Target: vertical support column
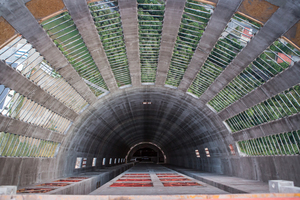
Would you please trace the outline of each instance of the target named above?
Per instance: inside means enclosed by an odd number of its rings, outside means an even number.
[[[88,49],[106,84],[110,92],[112,92],[118,89],[113,73],[107,58],[101,41],[96,29],[93,19],[88,8],[86,0],[63,0],[70,14]]]
[[[186,0],[169,0],[166,4],[165,11],[162,34],[160,50],[158,64],[157,69],[156,80],[155,84],[161,86],[163,86],[166,80],[172,56],[180,25],[183,12]]]
[[[24,4],[16,0],[7,0],[2,3],[1,2],[0,11],[5,19],[25,38],[26,38],[29,43],[36,48],[39,53],[49,62],[51,66],[61,74],[69,84],[73,86],[83,98],[91,104],[96,101],[96,97],[78,74],[69,63],[65,57],[61,52],[55,45],[48,35],[38,23],[31,13]]]
[[[123,29],[125,43],[126,45],[126,49],[130,72],[132,84],[134,86],[140,86],[141,84],[141,69],[140,65],[139,44],[138,26],[137,9],[137,1],[135,0],[118,0]]]
[[[236,11],[243,0],[234,0],[236,1],[228,0],[219,0],[217,5],[206,28],[195,52],[183,77],[178,88],[180,91],[186,92],[199,71],[208,57],[214,46],[218,40],[233,15]]]

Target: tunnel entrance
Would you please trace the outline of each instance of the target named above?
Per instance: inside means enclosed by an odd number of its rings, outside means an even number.
[[[144,143],[140,143],[133,146],[129,151],[126,157],[126,161],[129,162],[135,161],[138,162],[144,162],[161,163],[165,163],[166,161],[166,157],[164,153],[161,149],[161,148],[154,144],[145,142]]]
[[[146,161],[150,161],[155,162],[158,156],[158,151],[157,153],[154,149],[148,148],[143,148],[138,150],[133,154],[133,155],[132,159],[136,159],[134,160],[142,162]]]

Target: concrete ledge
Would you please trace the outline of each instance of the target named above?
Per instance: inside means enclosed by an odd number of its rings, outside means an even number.
[[[68,186],[63,187],[47,186],[37,186],[46,183],[53,183],[53,181],[70,177],[71,176],[65,177],[57,178],[53,180],[41,183],[38,183],[33,186],[27,186],[18,188],[18,189],[27,188],[58,188],[54,190],[47,193],[47,194],[66,195],[86,195],[90,193],[120,174],[130,168],[134,165],[134,163],[130,163],[128,164],[124,164],[111,167],[102,169],[96,169],[93,171],[86,172],[78,174],[74,174],[73,176],[80,177],[90,177],[87,179],[85,179],[79,182],[70,182]]]
[[[173,166],[167,166],[170,168],[183,174],[185,174],[193,178],[218,188],[230,193],[268,193],[269,189],[268,184],[259,181],[243,179],[241,178],[222,175],[213,173],[205,172],[177,167]]]
[[[98,186],[101,186],[120,174],[133,166],[133,162],[128,164],[124,164],[107,168],[103,169],[99,169],[92,172],[87,172],[79,174],[79,176],[85,176],[94,175],[92,177],[83,181],[61,188],[58,189],[48,193],[49,194],[73,194],[71,195],[78,194],[88,194],[97,189],[97,184],[99,181],[100,183]],[[97,174],[98,172],[98,176],[93,174]]]

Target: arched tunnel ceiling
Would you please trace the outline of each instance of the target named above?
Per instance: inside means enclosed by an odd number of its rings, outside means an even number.
[[[157,88],[149,86],[149,88],[128,88],[123,91],[119,91],[106,97],[101,98],[98,102],[90,107],[80,115],[80,120],[76,121],[74,130],[70,130],[66,140],[69,141],[71,137],[72,144],[70,147],[89,154],[113,154],[125,156],[129,149],[136,144],[142,142],[151,142],[158,145],[167,155],[179,149],[184,150],[189,150],[205,143],[213,142],[212,147],[220,152],[228,153],[226,144],[223,144],[223,140],[233,141],[228,132],[228,131],[217,116],[211,110],[191,96],[187,96],[180,92],[171,92],[165,88]],[[146,100],[152,104],[142,104]]]
[[[73,164],[78,156],[105,158],[124,157],[130,148],[139,142],[152,142],[162,148],[171,164],[177,164],[189,167],[199,167],[200,161],[202,169],[257,179],[262,176],[266,180],[281,171],[279,164],[288,162],[299,163],[296,157],[262,157],[252,149],[238,149],[236,144],[241,141],[285,133],[299,135],[300,125],[300,96],[299,79],[300,73],[299,32],[300,6],[299,1],[253,0],[205,0],[193,1],[177,0],[157,1],[153,4],[143,0],[119,0],[118,2],[75,0],[28,0],[24,1],[12,0],[0,0],[0,29],[5,30],[1,32],[0,90],[13,92],[18,101],[23,102],[23,95],[27,106],[33,104],[41,114],[29,111],[31,118],[20,117],[22,109],[16,109],[19,113],[2,112],[0,136],[14,134],[55,142],[55,148],[60,147],[59,152],[55,158],[55,149],[51,151],[51,156],[38,154],[31,157],[51,157],[60,174],[73,172]],[[23,65],[18,59],[33,57],[37,54],[38,63],[32,62]],[[263,174],[261,169],[274,164],[275,173]],[[210,160],[203,159],[207,146],[212,155]],[[195,149],[199,149],[201,160],[196,160]],[[291,102],[279,101],[282,95]],[[299,180],[290,174],[281,176]],[[16,53],[20,55],[14,60],[9,59]],[[237,153],[230,152],[230,143]],[[26,53],[22,52],[24,47],[28,48]],[[300,154],[295,151],[289,154],[296,155]],[[12,52],[8,57],[5,52]],[[286,156],[287,152],[280,153]],[[233,125],[239,128],[233,129]]]

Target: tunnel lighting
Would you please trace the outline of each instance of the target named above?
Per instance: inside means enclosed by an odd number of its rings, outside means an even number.
[[[109,163],[111,166],[112,162],[112,158],[110,158]]]
[[[75,169],[77,169],[81,168],[82,161],[82,157],[77,157],[75,167]]]
[[[233,145],[231,143],[229,146],[231,154],[234,155],[235,155],[235,151]]]
[[[200,158],[200,154],[198,150],[195,150],[196,157]]]
[[[205,148],[206,156],[209,157],[210,157],[210,154],[208,148]]]
[[[82,167],[83,168],[85,168],[86,167],[87,159],[87,158],[83,158]]]
[[[96,164],[97,158],[93,158],[92,166],[94,166],[92,167],[96,166]]]
[[[152,101],[146,100],[144,100],[143,105],[153,104],[150,102]]]
[[[102,163],[102,165],[105,165],[106,159],[107,158],[103,158]]]

